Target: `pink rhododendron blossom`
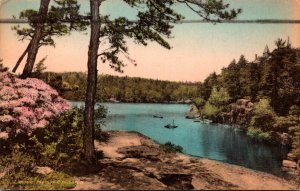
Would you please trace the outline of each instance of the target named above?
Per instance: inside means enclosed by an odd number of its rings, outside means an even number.
[[[40,120],[37,124],[36,122],[33,126],[33,128],[41,128],[45,126],[49,123],[47,120],[43,119],[44,120]]]
[[[31,133],[34,129],[43,127],[48,124],[49,120],[56,115],[71,108],[68,102],[59,96],[57,91],[52,88],[47,84],[41,80],[32,78],[22,79],[17,78],[16,76],[12,74],[7,72],[3,72],[0,76],[0,130],[5,132],[7,128],[4,128],[10,126],[12,122],[16,132],[24,132]]]
[[[18,100],[18,101],[24,104],[25,102],[25,104],[34,105],[35,104],[35,100],[31,98],[27,97],[24,97]]]
[[[16,94],[16,92],[14,88],[12,87],[6,86],[4,85],[0,90],[0,96],[2,97],[6,95],[15,96]]]
[[[4,140],[8,139],[8,133],[6,132],[0,132],[0,139],[6,139]]]
[[[10,115],[2,115],[4,116],[0,116],[0,121],[5,122],[15,121],[14,120],[14,118]]]

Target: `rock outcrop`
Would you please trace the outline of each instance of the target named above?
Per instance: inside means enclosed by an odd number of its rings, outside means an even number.
[[[187,113],[186,118],[191,119],[199,118],[200,116],[200,114],[198,108],[197,109],[196,105],[192,104],[190,107],[189,111]]]
[[[157,144],[150,139],[137,133],[119,132],[108,132],[110,139],[105,143],[96,142],[96,150],[102,150],[104,154],[104,158],[99,161],[99,170],[92,173],[88,173],[83,175],[77,176],[75,190],[81,190],[85,189],[92,190],[125,190],[189,190],[193,189],[198,190],[209,190],[207,189],[220,190],[244,189],[265,190],[275,189],[278,190],[294,190],[298,188],[293,183],[275,176],[260,172],[254,171],[241,167],[235,165],[231,165],[206,159],[201,159],[175,153],[167,153]],[[76,169],[81,171],[76,165]]]
[[[287,168],[296,169],[297,167],[297,163],[293,161],[288,160],[283,160],[282,165],[282,166]]]
[[[244,127],[249,123],[251,118],[251,114],[254,108],[254,104],[249,100],[245,99],[239,99],[234,103],[230,104],[228,107],[228,112],[222,112],[214,116],[213,117],[212,119],[213,123],[217,123],[234,124],[241,126],[239,127]]]
[[[295,176],[300,175],[300,159],[299,159],[293,154],[292,153],[288,153],[287,158],[287,159],[282,161],[282,170],[293,176]]]

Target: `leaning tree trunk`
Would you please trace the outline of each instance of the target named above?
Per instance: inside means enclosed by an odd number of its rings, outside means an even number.
[[[34,65],[40,44],[39,44],[42,37],[42,35],[44,24],[47,18],[47,16],[50,0],[41,0],[40,3],[39,14],[38,12],[39,17],[37,20],[37,26],[35,30],[34,35],[30,43],[31,44],[28,51],[28,54],[26,62],[22,75],[23,79],[27,77],[32,73]]]
[[[88,69],[87,80],[87,87],[86,92],[85,109],[84,120],[85,124],[84,131],[84,155],[86,160],[91,163],[95,160],[94,143],[94,110],[96,90],[97,80],[97,69],[98,51],[99,47],[100,29],[100,12],[99,14],[100,0],[90,0],[91,18],[91,28],[90,41],[88,53],[88,61],[87,65]]]
[[[15,73],[23,59],[28,52],[30,48],[31,43],[29,43],[27,47],[18,60],[12,71],[14,73]]]

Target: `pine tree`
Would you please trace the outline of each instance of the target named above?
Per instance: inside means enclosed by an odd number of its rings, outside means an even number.
[[[171,47],[165,38],[170,38],[172,32],[173,24],[180,22],[184,18],[174,10],[174,6],[180,4],[186,5],[193,11],[206,20],[215,20],[234,19],[241,10],[228,10],[229,5],[222,2],[224,1],[216,0],[203,1],[201,0],[167,0],[163,1],[159,0],[123,0],[129,6],[139,10],[136,22],[131,21],[124,17],[119,17],[115,19],[111,19],[106,15],[100,15],[99,10],[101,4],[104,0],[90,0],[91,18],[90,17],[91,27],[90,41],[88,55],[88,68],[87,85],[85,107],[85,123],[84,140],[85,158],[91,163],[95,157],[94,152],[93,134],[94,130],[94,108],[97,83],[97,60],[99,56],[103,62],[109,61],[110,66],[117,71],[122,72],[122,68],[125,66],[124,61],[120,59],[119,55],[122,54],[128,59],[135,64],[133,60],[129,57],[127,44],[125,38],[131,38],[137,43],[146,46],[149,41],[154,41],[163,47],[170,49]],[[108,43],[108,48],[100,53],[98,53],[100,43]]]
[[[54,0],[55,4],[49,8],[50,4],[50,0],[40,0],[40,6],[39,11],[34,10],[30,9],[22,11],[19,17],[22,19],[27,19],[29,22],[29,27],[22,28],[18,25],[11,28],[21,37],[20,40],[24,40],[26,39],[30,40],[29,44],[18,60],[15,66],[12,71],[15,72],[26,55],[27,55],[27,59],[23,70],[22,77],[26,78],[33,72],[34,66],[38,52],[40,47],[45,46],[56,46],[53,37],[56,36],[63,36],[69,34],[73,30],[77,30],[81,31],[85,30],[87,25],[87,21],[83,20],[79,13],[80,6],[78,5],[77,0]]]

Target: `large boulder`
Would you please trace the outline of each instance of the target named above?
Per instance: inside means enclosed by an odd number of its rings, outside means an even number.
[[[64,111],[70,109],[70,105],[66,100],[59,96],[57,91],[52,88],[47,84],[41,80],[33,78],[21,79],[15,75],[8,72],[1,72],[0,75],[0,133],[5,134],[13,135],[21,132],[30,133],[35,129],[44,127],[52,117],[59,114]]]
[[[283,167],[287,168],[296,169],[297,167],[297,163],[293,161],[287,160],[283,160],[282,165]]]
[[[197,118],[200,117],[199,111],[197,107],[195,106],[197,105],[192,104],[190,107],[189,111],[187,113],[186,118],[191,119]]]

